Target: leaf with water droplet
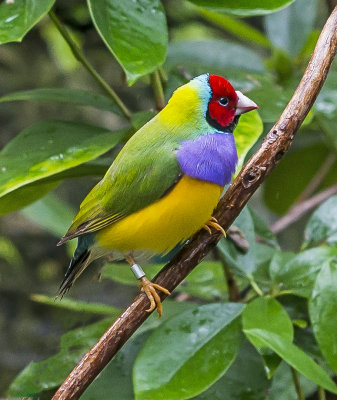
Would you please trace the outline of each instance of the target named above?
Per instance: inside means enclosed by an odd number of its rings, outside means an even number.
[[[133,83],[141,76],[151,73],[161,65],[165,60],[168,37],[166,20],[164,10],[159,0],[143,0],[131,1],[107,0],[103,2],[99,2],[95,0],[88,0],[88,4],[91,16],[95,26],[108,48],[114,55],[126,73],[129,84]]]
[[[50,9],[56,0],[16,0],[12,2],[3,1],[0,5],[0,44],[15,41],[21,41],[25,35]]]
[[[203,305],[194,310],[190,310],[170,319],[159,327],[150,337],[136,359],[133,372],[136,400],[154,400],[159,399],[172,400],[178,398],[182,400],[197,395],[205,390],[223,375],[235,359],[241,340],[239,317],[245,305],[234,303]]]
[[[329,264],[337,255],[337,247],[319,247],[303,251],[295,256],[292,253],[288,254],[290,258],[287,262],[285,258],[283,262],[276,262],[272,261],[270,272],[273,282],[279,285],[283,289],[290,290],[295,294],[305,297],[310,297],[316,278],[319,272],[324,266]]]
[[[23,101],[25,100],[30,101],[56,102],[61,103],[69,103],[78,105],[94,107],[95,108],[112,112],[121,115],[121,112],[114,101],[103,95],[89,91],[77,89],[61,88],[39,88],[36,89],[21,91],[10,93],[4,96],[0,97],[0,102]]]
[[[255,0],[252,2],[245,0],[225,0],[227,1],[219,0],[188,0],[191,2],[199,6],[216,11],[241,17],[245,16],[249,16],[264,15],[275,12],[292,3],[295,0]]]
[[[11,193],[20,188],[33,183],[37,186],[37,182],[45,183],[58,182],[58,174],[95,158],[109,150],[122,140],[126,131],[112,132],[106,129],[81,123],[57,121],[42,121],[28,127],[3,148],[0,154],[1,171],[0,176],[0,198]],[[46,192],[41,191],[44,195]]]

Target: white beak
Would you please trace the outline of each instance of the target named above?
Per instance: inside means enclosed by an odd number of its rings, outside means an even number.
[[[251,100],[246,96],[241,93],[240,91],[236,91],[236,93],[238,97],[238,101],[235,115],[240,115],[255,109],[257,109],[259,108],[256,103]]]

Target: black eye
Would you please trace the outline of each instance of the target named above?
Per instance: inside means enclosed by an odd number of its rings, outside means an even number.
[[[218,102],[219,102],[219,104],[223,106],[227,106],[229,102],[229,101],[228,97],[224,97],[220,98]]]

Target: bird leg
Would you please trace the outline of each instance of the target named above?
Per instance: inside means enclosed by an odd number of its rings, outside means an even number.
[[[210,236],[212,232],[211,231],[210,227],[212,227],[218,231],[222,232],[222,233],[226,238],[226,233],[224,229],[222,227],[218,222],[216,218],[212,216],[209,220],[203,227],[203,229],[205,229],[209,232]]]
[[[170,296],[170,292],[165,288],[148,280],[143,270],[136,262],[132,255],[126,255],[125,258],[130,265],[131,269],[135,276],[141,283],[141,289],[147,296],[150,303],[150,308],[145,311],[152,312],[156,307],[158,313],[159,319],[162,314],[162,305],[161,300],[156,290],[160,291]]]

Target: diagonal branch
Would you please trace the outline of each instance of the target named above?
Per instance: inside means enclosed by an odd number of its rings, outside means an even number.
[[[337,6],[330,16],[322,31],[309,64],[299,85],[290,101],[279,119],[267,135],[262,145],[246,164],[227,191],[217,207],[215,215],[221,225],[227,230],[250,198],[263,181],[270,173],[286,152],[293,141],[294,136],[314,102],[325,80],[336,52],[337,44]],[[123,345],[150,315],[145,311],[148,307],[148,300],[144,294],[139,294],[133,302],[117,319],[98,341],[83,357],[61,386],[54,396],[54,400],[65,399],[69,400],[78,399],[85,390]],[[165,287],[170,291],[174,290],[217,243],[221,237],[220,233],[215,233],[210,237],[207,232],[199,232],[190,241],[160,272],[155,278],[155,282]],[[161,295],[162,300],[166,297]]]
[[[337,194],[337,183],[327,189],[296,205],[290,209],[288,213],[275,222],[270,228],[273,233],[278,234],[289,226],[297,221],[310,211],[332,196]]]

